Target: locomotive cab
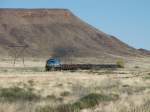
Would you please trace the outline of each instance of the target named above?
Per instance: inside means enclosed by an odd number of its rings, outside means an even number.
[[[50,59],[48,59],[46,63],[46,68],[45,66],[46,70],[46,71],[53,70],[57,68],[57,69],[60,68],[60,64],[61,66],[60,61],[61,60],[54,58]]]

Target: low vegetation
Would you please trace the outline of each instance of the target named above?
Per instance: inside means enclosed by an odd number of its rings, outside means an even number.
[[[56,107],[47,106],[43,107],[37,108],[37,112],[80,112],[80,110],[84,109],[91,108],[97,105],[101,102],[106,102],[113,101],[118,99],[118,96],[116,95],[105,95],[93,93],[90,94],[81,98],[76,102],[72,104],[67,104],[59,105]]]
[[[126,67],[125,66],[125,63],[123,59],[118,59],[116,63],[116,64],[122,68]]]
[[[31,101],[40,99],[40,96],[34,93],[31,88],[27,88],[15,87],[11,87],[7,88],[1,88],[0,91],[0,101],[12,101],[10,102],[14,101],[12,102],[17,101]]]
[[[70,92],[69,91],[65,91],[61,93],[61,96],[65,97],[70,95]]]
[[[64,105],[60,105],[56,107],[52,107],[47,105],[47,106],[42,107],[38,107],[36,110],[36,112],[80,112],[79,108],[76,108],[70,104],[62,104]]]
[[[117,100],[118,98],[118,96],[116,95],[106,95],[94,93],[92,93],[88,95],[83,97],[84,98],[79,99],[78,101],[73,104],[73,108],[74,107],[81,109],[89,108],[93,107],[97,105],[101,102],[105,102]]]
[[[149,112],[150,108],[150,100],[149,96],[150,90],[150,82],[149,78],[150,74],[149,67],[145,67],[148,69],[143,69],[144,66],[139,64],[133,65],[126,64],[126,66],[131,67],[129,71],[127,68],[121,69],[105,69],[101,70],[81,71],[72,72],[68,71],[54,72],[46,72],[42,71],[42,67],[20,68],[14,68],[8,69],[4,68],[0,73],[0,112]],[[123,63],[119,65],[124,65]]]

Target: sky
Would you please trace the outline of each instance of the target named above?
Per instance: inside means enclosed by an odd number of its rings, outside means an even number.
[[[0,0],[0,8],[63,8],[71,10],[72,12],[83,20],[104,32],[115,36],[119,39],[136,48],[142,48],[150,50],[150,0]]]

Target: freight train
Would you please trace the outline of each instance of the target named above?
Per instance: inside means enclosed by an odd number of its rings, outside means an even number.
[[[55,58],[53,58],[46,61],[46,66],[45,67],[46,71],[53,71],[68,70],[90,70],[95,69],[96,70],[103,69],[107,68],[105,69],[109,68],[112,69],[121,68],[121,66],[116,64],[61,64],[60,60]]]

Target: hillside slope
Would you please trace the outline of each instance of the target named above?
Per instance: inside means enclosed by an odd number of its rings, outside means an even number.
[[[127,56],[139,56],[142,54],[134,48],[133,48],[122,42],[115,37],[104,33],[100,31],[88,24],[81,20],[68,10],[64,9],[0,9],[0,49],[1,55],[10,55],[13,53],[8,48],[9,45],[27,45],[29,46],[26,52],[25,56],[43,57],[58,56],[62,57],[67,55],[71,55],[79,57],[104,57]]]
[[[139,48],[141,49],[137,49],[143,54],[148,55],[150,56],[150,51],[145,49]]]

